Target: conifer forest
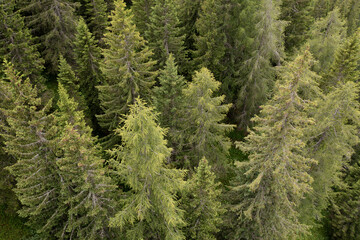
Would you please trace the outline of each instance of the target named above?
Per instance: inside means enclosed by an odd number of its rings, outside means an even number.
[[[360,240],[360,0],[0,0],[0,240],[337,240]]]

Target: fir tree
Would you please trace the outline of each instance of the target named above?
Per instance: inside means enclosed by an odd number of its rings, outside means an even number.
[[[57,77],[58,82],[62,84],[70,95],[74,97],[76,102],[78,103],[79,110],[81,110],[85,112],[87,118],[87,122],[91,124],[89,113],[89,111],[84,98],[79,89],[79,80],[75,75],[71,67],[64,58],[60,54],[59,63],[59,67],[58,79]]]
[[[186,157],[190,159],[190,168],[197,166],[201,158],[205,156],[209,161],[218,171],[224,166],[227,161],[228,151],[231,144],[226,134],[233,129],[233,125],[226,124],[222,122],[225,118],[231,104],[222,104],[226,96],[213,96],[216,91],[220,88],[221,83],[215,80],[213,75],[207,68],[203,68],[194,74],[193,81],[183,90],[184,98],[186,101],[183,125],[185,142],[185,146],[189,151]]]
[[[180,69],[183,73],[185,65],[186,57],[184,49],[184,35],[182,35],[182,31],[179,25],[180,23],[177,15],[177,11],[176,2],[172,0],[155,0],[150,17],[150,23],[147,27],[148,30],[145,32],[146,38],[154,54],[153,58],[157,61],[158,65],[160,68],[164,67],[166,61],[170,53],[172,53],[177,63],[179,63]]]
[[[75,59],[77,66],[76,72],[79,79],[79,89],[85,100],[92,120],[92,124],[96,129],[97,123],[95,115],[100,113],[100,109],[98,95],[98,91],[95,87],[104,79],[100,70],[100,63],[101,59],[100,48],[96,46],[96,42],[93,36],[90,32],[84,20],[80,18],[77,28],[77,32],[76,36],[74,53],[75,53]]]
[[[243,72],[247,74],[247,76],[240,84],[240,90],[236,102],[236,106],[240,111],[240,117],[237,117],[241,127],[245,127],[249,125],[251,117],[259,111],[259,106],[265,102],[274,81],[274,69],[272,66],[274,62],[279,66],[284,55],[283,50],[283,41],[282,37],[285,23],[279,20],[280,11],[279,6],[281,1],[263,0],[260,1],[256,17],[255,34],[253,43],[251,47],[252,51],[248,59],[244,61]]]
[[[252,118],[256,125],[247,137],[245,142],[238,142],[237,146],[243,151],[249,154],[249,161],[243,162],[237,162],[237,166],[245,171],[242,182],[232,190],[238,195],[239,202],[233,207],[239,217],[237,236],[252,239],[291,239],[306,231],[307,227],[299,222],[298,218],[297,207],[300,201],[311,189],[312,178],[308,173],[311,164],[316,161],[305,156],[305,143],[303,139],[304,132],[313,121],[308,115],[306,111],[312,104],[311,100],[303,99],[299,93],[301,88],[316,89],[316,84],[314,80],[315,74],[310,71],[312,59],[311,53],[307,49],[305,53],[283,67],[281,74],[281,80],[275,85],[275,95],[267,104],[263,106],[260,115]]]
[[[146,37],[145,32],[147,31],[148,27],[147,25],[150,21],[150,16],[152,12],[152,8],[153,8],[155,4],[155,0],[133,0],[132,11],[134,15],[134,22],[136,25],[137,29],[142,37]]]
[[[108,21],[107,5],[105,1],[103,0],[86,0],[86,12],[88,24],[90,30],[93,35],[94,35],[95,39],[100,40],[102,39],[108,25],[107,19]]]
[[[72,60],[72,52],[74,36],[76,31],[76,19],[74,13],[76,4],[66,0],[45,0],[40,3],[38,0],[30,0],[26,2],[21,10],[27,15],[28,15],[26,23],[34,35],[39,37],[40,47],[39,49],[42,57],[50,67],[50,71],[54,72],[57,68],[58,59],[60,55],[65,56],[68,60]]]
[[[135,102],[136,97],[140,96],[144,98],[148,98],[149,91],[154,82],[155,72],[152,71],[155,62],[150,60],[152,54],[150,50],[145,46],[145,42],[140,35],[132,21],[133,16],[131,10],[125,8],[125,3],[121,0],[115,1],[115,9],[112,13],[111,18],[111,26],[107,29],[110,31],[105,34],[104,42],[108,45],[108,49],[103,49],[104,60],[101,69],[105,76],[105,80],[103,84],[98,87],[101,107],[104,113],[97,116],[100,126],[111,133],[107,140],[104,144],[105,147],[110,147],[114,144],[118,143],[118,137],[111,132],[119,125],[121,115],[128,111],[128,105]]]
[[[11,103],[1,109],[2,114],[6,116],[6,121],[1,122],[2,136],[5,141],[5,151],[17,159],[16,163],[7,168],[15,178],[17,182],[16,188],[13,189],[22,204],[22,208],[19,211],[19,216],[28,218],[28,224],[39,233],[44,239],[56,236],[60,236],[64,229],[63,220],[66,213],[66,207],[62,202],[60,191],[61,181],[57,171],[56,163],[56,156],[51,145],[54,135],[50,128],[52,121],[51,116],[47,115],[50,105],[48,104],[42,109],[41,102],[37,95],[37,90],[30,84],[29,79],[23,80],[21,75],[15,71],[11,64],[5,62],[6,69],[5,76],[1,81],[1,89],[8,100]]]
[[[304,0],[300,1],[296,0],[283,0],[281,7],[281,19],[289,22],[285,29],[285,48],[289,53],[293,53],[295,49],[299,47],[304,43],[308,36],[308,31],[312,23],[311,12],[311,0]]]
[[[327,73],[334,59],[335,53],[338,47],[344,39],[345,35],[344,21],[341,20],[340,14],[338,9],[334,9],[334,10],[328,13],[327,16],[316,21],[311,28],[309,34],[310,36],[308,42],[310,46],[310,49],[318,63],[317,62],[312,69],[318,73]]]
[[[360,30],[353,35],[353,36],[348,38],[345,42],[338,50],[336,53],[335,59],[329,70],[328,74],[325,75],[322,84],[324,89],[328,91],[331,87],[336,86],[337,83],[342,82],[352,81],[353,82],[357,82],[360,78],[358,69],[358,65],[360,60],[360,40],[359,38],[360,34]]]
[[[68,216],[66,226],[66,230],[71,238],[74,237],[81,239],[114,239],[108,228],[108,221],[110,217],[109,209],[115,206],[111,199],[111,193],[114,192],[115,187],[111,182],[110,178],[105,175],[105,170],[103,166],[104,161],[100,156],[100,151],[99,146],[95,145],[96,139],[91,136],[91,128],[86,125],[83,113],[77,110],[77,104],[74,99],[69,97],[64,87],[59,82],[59,111],[57,114],[57,124],[60,130],[60,135],[57,140],[58,146],[62,153],[56,161],[63,183],[61,190],[64,199],[64,203],[70,206],[68,210]]]
[[[218,200],[221,194],[219,187],[220,184],[215,182],[216,177],[208,163],[205,157],[199,162],[199,166],[196,169],[196,173],[189,182],[188,193],[187,197],[183,201],[186,211],[186,216],[187,224],[186,233],[188,234],[187,239],[208,240],[216,239],[214,235],[219,231],[219,226],[222,222],[222,215],[225,211],[219,200]]]
[[[29,30],[25,26],[23,17],[15,9],[15,4],[14,0],[3,2],[0,3],[0,55],[4,58],[9,60],[13,63],[15,68],[22,73],[25,77],[29,77],[33,83],[41,83],[43,80],[41,73],[43,69],[43,59],[41,59],[34,39],[31,35]]]
[[[175,156],[179,153],[180,149],[178,149],[179,141],[181,139],[182,125],[183,113],[182,109],[184,108],[183,103],[185,99],[182,93],[186,83],[184,77],[178,75],[177,67],[174,61],[172,54],[170,54],[165,67],[159,74],[159,82],[160,86],[155,87],[153,91],[153,102],[156,109],[159,113],[159,122],[162,127],[168,128],[168,132],[167,136],[170,145],[173,149]]]
[[[163,129],[156,124],[156,116],[151,108],[146,106],[143,101],[138,98],[135,104],[130,108],[130,112],[124,121],[124,126],[115,130],[121,137],[124,145],[111,151],[116,158],[113,162],[115,171],[124,181],[130,190],[126,196],[124,207],[110,221],[110,226],[125,229],[128,224],[130,224],[126,232],[129,239],[185,239],[180,229],[184,223],[182,217],[182,211],[178,208],[175,194],[182,189],[184,185],[183,176],[183,171],[175,169],[170,169],[165,166],[165,161],[170,155],[171,149],[166,146],[165,133]]]

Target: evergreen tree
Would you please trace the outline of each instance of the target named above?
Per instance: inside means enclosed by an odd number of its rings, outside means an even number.
[[[327,73],[333,61],[336,50],[343,40],[345,36],[345,32],[344,23],[340,16],[339,10],[337,8],[327,14],[327,16],[316,21],[311,28],[309,34],[310,36],[308,42],[310,46],[310,49],[318,63],[317,62],[312,69],[318,73]]]
[[[72,60],[72,52],[74,36],[76,32],[76,19],[74,13],[76,4],[66,0],[45,0],[40,2],[36,0],[30,0],[22,3],[25,4],[21,10],[28,16],[26,21],[27,25],[31,30],[34,36],[38,36],[40,44],[40,48],[39,48],[41,55],[49,66],[49,68],[53,73],[57,68],[58,59],[60,55],[66,56],[68,60]]]
[[[349,82],[347,81],[357,82],[359,79],[359,71],[357,71],[360,58],[360,40],[359,38],[360,34],[360,30],[353,35],[353,36],[348,38],[345,42],[338,50],[336,54],[335,59],[333,63],[330,68],[329,72],[325,75],[322,84],[324,89],[328,91],[330,87],[336,86],[337,83],[342,82]]]
[[[312,23],[311,8],[311,4],[310,4],[312,0],[300,0],[302,1],[294,0],[283,0],[281,8],[281,19],[289,22],[285,29],[285,48],[290,54],[294,52],[295,49],[299,47],[304,43],[308,36],[308,31]]]
[[[50,128],[52,121],[51,116],[46,114],[51,106],[47,103],[43,109],[41,106],[41,100],[37,96],[37,90],[30,84],[29,79],[23,80],[21,75],[15,71],[11,64],[5,62],[6,69],[4,78],[2,78],[0,86],[2,91],[7,98],[10,104],[0,109],[2,113],[6,117],[6,121],[1,122],[2,136],[5,141],[5,151],[17,159],[16,163],[7,168],[17,181],[16,188],[13,189],[23,206],[19,211],[19,216],[28,218],[28,224],[39,233],[45,239],[60,236],[64,229],[63,220],[66,213],[66,207],[62,202],[60,191],[61,180],[56,168],[56,156],[52,147],[52,142],[54,135]]]
[[[302,98],[299,89],[304,88],[317,90],[314,80],[315,74],[310,69],[313,58],[307,49],[303,55],[299,56],[293,61],[284,66],[281,72],[281,80],[276,83],[274,96],[268,103],[263,106],[259,116],[255,116],[253,120],[256,124],[254,128],[246,138],[246,142],[238,142],[237,146],[243,151],[249,154],[249,161],[236,163],[239,168],[245,171],[242,181],[233,190],[239,200],[233,209],[239,214],[237,236],[251,239],[291,239],[306,231],[308,227],[298,221],[297,207],[300,201],[311,189],[312,178],[308,173],[311,164],[316,161],[305,156],[305,143],[302,139],[306,129],[313,122],[305,110],[314,104],[309,100]]]
[[[111,199],[111,194],[116,187],[112,184],[110,178],[105,175],[105,170],[103,166],[104,161],[100,156],[100,151],[99,146],[95,145],[95,138],[91,136],[91,128],[86,125],[83,113],[77,110],[77,104],[74,99],[69,97],[64,87],[59,82],[59,111],[57,114],[57,124],[60,131],[60,135],[58,140],[58,146],[62,153],[58,158],[56,162],[64,183],[61,189],[65,204],[69,205],[66,230],[71,238],[75,237],[79,239],[113,239],[114,236],[111,235],[108,228],[108,220],[111,216],[109,210],[115,206]]]
[[[185,239],[180,229],[184,223],[182,217],[182,211],[178,208],[175,194],[182,189],[184,185],[183,176],[183,171],[175,169],[170,169],[165,166],[165,161],[170,155],[171,149],[166,147],[165,133],[163,129],[156,124],[156,116],[151,108],[146,106],[144,102],[138,98],[135,103],[130,109],[130,112],[124,121],[124,126],[115,130],[121,137],[124,145],[111,151],[116,158],[113,162],[115,170],[115,173],[119,175],[130,189],[126,196],[123,208],[110,221],[110,226],[124,229],[129,223],[129,228],[126,232],[129,239]]]
[[[2,58],[10,60],[18,71],[22,72],[25,77],[29,77],[33,83],[41,83],[43,80],[41,76],[41,73],[43,69],[43,59],[41,59],[34,40],[29,31],[25,26],[23,17],[15,9],[15,0],[11,0],[9,1],[2,1],[0,4],[0,54]]]
[[[105,34],[104,42],[108,45],[108,49],[103,49],[104,60],[101,69],[105,76],[105,82],[100,86],[98,86],[100,103],[104,113],[97,116],[100,126],[111,133],[103,146],[110,147],[119,141],[118,137],[111,132],[119,125],[121,115],[128,111],[128,105],[135,102],[136,97],[140,96],[147,99],[151,87],[154,83],[155,72],[152,71],[154,64],[150,59],[152,55],[151,51],[145,46],[145,42],[140,35],[132,21],[133,16],[131,10],[125,8],[125,3],[121,0],[115,1],[115,9],[112,13],[111,18],[111,26],[107,28],[110,31]]]
[[[319,163],[311,169],[310,173],[314,180],[312,186],[314,190],[307,197],[300,208],[303,221],[312,224],[322,218],[323,211],[328,205],[328,199],[331,192],[331,188],[334,184],[338,185],[339,181],[338,174],[344,164],[344,157],[349,158],[354,152],[353,147],[359,143],[358,132],[357,130],[360,125],[360,115],[358,99],[359,85],[353,82],[340,82],[325,98],[320,101],[314,115],[315,124],[309,129],[307,134],[311,140],[308,144],[308,155]]]
[[[225,211],[219,200],[218,200],[221,194],[221,190],[218,189],[220,184],[215,182],[216,177],[208,163],[205,157],[199,163],[199,165],[196,169],[196,173],[189,182],[188,193],[187,197],[183,201],[186,210],[187,230],[187,239],[208,240],[216,239],[214,235],[219,231],[219,226],[222,222],[221,216]]]
[[[182,35],[182,31],[179,25],[180,23],[178,17],[177,11],[176,2],[172,0],[155,0],[150,17],[150,23],[147,27],[148,30],[145,32],[146,38],[154,54],[153,58],[157,61],[158,65],[160,68],[164,67],[166,61],[170,53],[172,53],[177,63],[179,63],[180,68],[181,72],[184,72],[185,62],[186,64],[186,55],[184,49],[184,35]]]
[[[183,124],[184,134],[183,134],[185,146],[188,150],[188,152],[185,157],[189,159],[190,168],[197,166],[201,158],[205,156],[209,161],[219,172],[224,166],[227,161],[228,151],[231,145],[231,143],[226,134],[233,129],[233,125],[226,124],[222,122],[225,118],[231,104],[222,104],[226,96],[213,96],[216,91],[220,88],[221,83],[215,80],[213,75],[207,68],[202,68],[200,71],[196,72],[191,83],[190,82],[183,92],[186,103]]]
[[[98,95],[98,91],[95,87],[104,79],[100,70],[100,63],[101,59],[100,48],[96,46],[96,42],[93,36],[90,32],[84,20],[80,18],[77,28],[77,32],[76,36],[74,53],[75,53],[75,59],[77,66],[76,72],[79,79],[79,89],[85,100],[92,120],[92,124],[96,130],[97,122],[95,116],[96,114],[100,113],[100,109]]]
[[[59,63],[59,67],[58,79],[57,77],[58,82],[62,84],[70,95],[74,97],[76,102],[78,103],[79,110],[81,110],[85,112],[87,118],[87,122],[91,125],[89,110],[87,106],[84,98],[79,89],[79,80],[75,75],[71,67],[64,58],[60,54]]]
[[[95,39],[100,40],[102,39],[108,25],[107,19],[108,21],[107,5],[105,1],[103,0],[86,0],[86,12],[88,24],[90,30],[93,35],[94,35]]]
[[[273,84],[275,78],[274,73],[273,63],[280,65],[283,55],[283,41],[282,37],[285,24],[284,22],[279,20],[280,11],[279,6],[281,1],[264,0],[260,1],[256,17],[255,34],[253,43],[251,46],[252,51],[251,52],[249,58],[244,61],[243,72],[248,76],[241,81],[239,95],[236,101],[236,108],[238,108],[240,112],[240,116],[237,118],[241,126],[245,128],[249,125],[251,117],[259,111],[259,106],[266,101],[269,91]]]
[[[152,12],[152,8],[153,8],[155,4],[155,0],[133,0],[132,3],[133,3],[132,8],[131,8],[134,15],[134,22],[136,26],[137,29],[142,37],[146,37],[145,32],[147,31],[148,27],[149,26],[147,26],[150,21],[150,16]]]
[[[182,126],[184,98],[182,92],[185,87],[186,82],[183,76],[178,75],[178,70],[173,58],[172,54],[170,54],[165,67],[159,74],[159,82],[160,86],[155,87],[153,91],[153,102],[156,109],[159,113],[159,120],[160,126],[164,128],[168,128],[167,138],[169,139],[169,144],[173,149],[174,155],[178,154],[180,150],[178,145],[181,138]]]

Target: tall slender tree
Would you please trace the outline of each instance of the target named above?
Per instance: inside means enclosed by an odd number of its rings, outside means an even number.
[[[31,0],[29,1],[24,1],[21,11],[28,16],[26,23],[34,35],[38,37],[40,45],[39,49],[42,57],[46,62],[51,72],[55,72],[57,69],[57,65],[60,54],[64,56],[70,61],[72,58],[72,52],[74,36],[76,32],[76,19],[74,13],[76,4],[66,0],[45,0],[40,2],[36,0]]]
[[[246,142],[238,142],[237,146],[243,151],[249,154],[249,161],[243,162],[237,162],[237,166],[245,171],[243,182],[234,188],[234,192],[239,196],[239,202],[233,207],[239,217],[237,236],[253,239],[291,239],[306,231],[308,227],[299,222],[297,208],[301,199],[311,190],[312,177],[308,174],[311,164],[316,163],[313,159],[307,158],[305,152],[304,132],[313,121],[305,110],[313,104],[311,100],[302,98],[299,91],[303,87],[316,90],[315,73],[310,70],[311,64],[313,60],[310,52],[306,50],[303,55],[299,56],[293,61],[282,67],[281,78],[276,84],[274,96],[267,104],[263,106],[259,116],[254,117],[255,127],[246,138]]]
[[[178,12],[176,2],[171,0],[155,0],[150,17],[150,22],[147,26],[147,31],[145,31],[146,39],[149,43],[149,45],[153,51],[154,55],[153,58],[156,60],[159,67],[160,68],[164,67],[166,61],[170,53],[172,53],[177,63],[179,63],[180,69],[183,73],[186,62],[186,55],[184,47],[184,36],[182,31],[180,27],[180,23],[178,17]]]
[[[146,37],[145,33],[147,30],[147,25],[150,21],[150,17],[152,12],[152,8],[153,8],[155,4],[155,0],[133,0],[132,2],[133,4],[131,9],[132,9],[134,16],[134,22],[136,25],[137,29],[142,37]]]
[[[22,73],[25,77],[29,77],[32,83],[40,83],[44,80],[41,76],[41,73],[44,67],[44,62],[39,53],[35,44],[35,39],[31,35],[30,31],[25,26],[24,19],[15,8],[15,0],[11,0],[9,1],[4,1],[0,3],[0,53],[3,58],[7,59],[13,63],[15,68]]]
[[[19,211],[19,215],[28,219],[28,224],[40,234],[44,238],[60,237],[65,227],[63,223],[63,218],[66,217],[66,205],[62,203],[60,191],[61,185],[61,178],[57,171],[55,151],[51,144],[54,137],[53,132],[50,127],[53,122],[52,117],[46,114],[50,107],[50,101],[42,109],[41,101],[38,97],[37,89],[30,84],[29,79],[23,80],[22,76],[14,70],[14,66],[9,63],[5,62],[5,77],[1,79],[1,90],[8,100],[10,104],[1,108],[2,114],[6,116],[6,121],[1,122],[2,134],[4,140],[6,152],[16,158],[16,163],[7,168],[17,181],[16,188],[13,189],[23,206]]]
[[[91,128],[86,125],[82,111],[76,110],[78,109],[76,101],[68,95],[63,85],[59,82],[59,100],[58,104],[59,108],[56,119],[57,126],[60,131],[59,137],[57,140],[59,149],[62,153],[58,157],[56,163],[58,167],[64,183],[61,187],[61,191],[64,203],[69,205],[66,229],[70,238],[75,237],[81,239],[114,239],[114,235],[110,230],[108,226],[108,221],[111,215],[111,209],[115,207],[112,197],[114,197],[115,185],[113,185],[110,178],[105,175],[105,170],[103,166],[104,161],[100,156],[100,151],[99,146],[95,144],[96,139],[91,136]]]
[[[100,105],[98,95],[98,91],[96,87],[103,79],[103,75],[100,69],[101,56],[101,52],[100,48],[96,45],[96,41],[93,36],[90,32],[84,20],[80,18],[77,28],[77,32],[74,43],[75,45],[74,54],[75,52],[75,60],[77,65],[76,72],[79,79],[79,89],[85,100],[88,108],[91,120],[95,130],[98,130],[97,123],[95,115],[100,113]]]
[[[226,96],[217,96],[214,94],[220,87],[221,83],[215,80],[213,75],[207,68],[203,68],[194,74],[193,80],[183,91],[186,102],[183,124],[185,143],[184,147],[188,149],[185,157],[190,161],[188,167],[192,168],[196,166],[204,155],[214,167],[219,171],[226,165],[228,153],[231,143],[226,134],[233,129],[233,125],[223,123],[231,104],[222,104]]]
[[[182,190],[185,183],[182,179],[185,171],[174,169],[170,169],[165,166],[166,159],[170,157],[171,149],[166,146],[165,133],[163,129],[156,124],[156,115],[151,107],[147,107],[143,101],[138,98],[135,103],[131,108],[129,114],[124,121],[124,126],[115,131],[122,136],[123,146],[115,149],[111,151],[115,158],[113,161],[115,173],[119,175],[130,189],[126,196],[124,207],[110,221],[110,226],[128,230],[125,232],[130,239],[185,239],[181,229],[184,224],[182,212],[177,205],[176,193]],[[128,229],[125,228],[130,224]]]
[[[109,47],[103,50],[104,59],[101,68],[105,76],[104,83],[98,86],[100,103],[102,109],[104,113],[97,116],[100,126],[110,133],[104,144],[105,147],[110,147],[119,141],[118,137],[111,132],[119,125],[121,115],[127,112],[129,104],[134,104],[136,97],[140,96],[145,99],[149,97],[150,88],[154,83],[154,78],[156,74],[153,70],[155,62],[151,60],[152,52],[145,46],[145,42],[136,29],[136,27],[132,20],[133,16],[130,9],[125,9],[125,3],[121,0],[115,1],[115,9],[111,15],[111,26],[108,27],[108,31],[105,35],[104,41]]]
[[[86,12],[88,25],[91,32],[94,36],[96,40],[102,42],[101,39],[103,38],[105,31],[106,33],[106,28],[108,25],[108,21],[107,5],[105,1],[103,0],[86,0]]]
[[[220,183],[216,183],[216,176],[212,171],[210,166],[206,158],[202,158],[200,161],[195,174],[189,181],[188,193],[183,201],[184,207],[185,205],[187,225],[186,229],[187,239],[210,240],[216,239],[214,235],[219,231],[219,226],[222,222],[222,214],[226,211],[219,200],[218,200],[221,194],[221,190],[219,188]]]

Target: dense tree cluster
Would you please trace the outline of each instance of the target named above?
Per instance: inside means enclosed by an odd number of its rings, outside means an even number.
[[[147,240],[214,239],[279,240],[346,239],[360,239],[360,85],[360,0],[81,0],[77,1],[63,0],[23,1],[7,0],[0,3],[0,211],[17,216],[27,226],[28,232],[18,239],[140,239]]]

